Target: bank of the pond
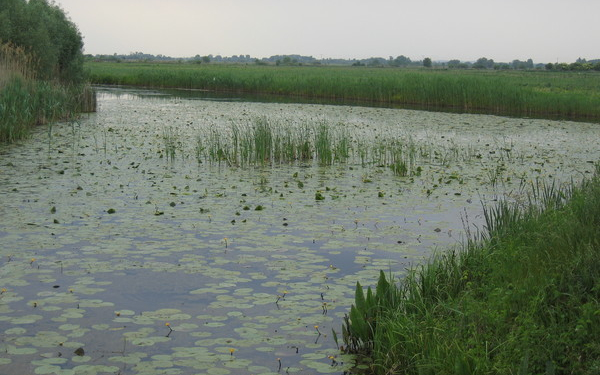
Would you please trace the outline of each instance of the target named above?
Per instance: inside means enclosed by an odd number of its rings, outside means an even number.
[[[77,113],[95,111],[96,102],[94,93],[89,86],[81,85],[61,85],[47,81],[29,80],[18,76],[14,77],[0,87],[0,142],[10,143],[24,138],[29,134],[31,127],[40,124],[48,124],[61,119],[74,118]]]
[[[431,110],[435,110],[566,119],[600,121],[600,74],[534,71],[508,72],[433,70],[325,66],[313,67],[296,67],[207,64],[123,63],[87,62],[92,84],[127,85],[160,88],[175,88],[258,94],[271,94],[302,99],[310,98],[330,100],[334,102],[358,102],[382,105],[416,107]]]
[[[369,290],[365,297],[362,287],[357,288],[356,300],[344,327],[344,337],[349,351],[366,354],[371,360],[368,367],[376,374],[571,374],[597,373],[600,369],[600,264],[600,177],[596,176],[579,187],[560,190],[549,187],[538,189],[535,204],[525,209],[503,204],[486,210],[487,231],[479,243],[469,243],[464,250],[441,253],[425,265],[416,267],[398,284],[388,283],[383,272],[374,294]]]

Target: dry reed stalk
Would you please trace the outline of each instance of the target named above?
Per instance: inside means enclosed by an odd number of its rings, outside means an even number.
[[[15,45],[11,43],[0,43],[0,89],[14,76],[17,75],[27,80],[35,80],[35,72],[34,68],[35,62],[31,54],[28,54],[24,48]]]

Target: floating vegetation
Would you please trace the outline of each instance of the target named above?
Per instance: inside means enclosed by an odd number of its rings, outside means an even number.
[[[382,269],[396,274],[429,256],[431,250],[461,241],[466,228],[474,231],[486,224],[479,200],[493,200],[503,196],[519,203],[537,179],[572,180],[594,169],[587,161],[597,159],[597,125],[369,108],[182,100],[147,91],[99,90],[99,112],[81,120],[75,143],[71,123],[54,123],[50,148],[46,129],[36,129],[28,141],[0,149],[0,192],[3,196],[0,219],[0,317],[2,332],[0,373],[99,373],[145,374],[178,373],[345,373],[355,364],[351,356],[341,353],[343,319],[352,303],[355,284],[374,285]],[[485,172],[503,165],[495,185]],[[317,155],[316,138],[328,142],[322,149]],[[82,357],[73,353],[82,347]]]

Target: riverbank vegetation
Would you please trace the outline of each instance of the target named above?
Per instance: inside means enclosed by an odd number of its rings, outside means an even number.
[[[0,11],[0,142],[12,142],[27,136],[32,125],[44,124],[64,118],[71,118],[78,112],[94,110],[95,102],[92,91],[85,83],[85,76],[83,68],[82,38],[77,28],[65,15],[59,7],[44,0],[28,1],[7,1]]]
[[[161,88],[176,88],[225,92],[281,95],[300,99],[310,98],[341,102],[361,103],[392,106],[415,107],[423,109],[478,113],[600,121],[600,74],[593,72],[578,73],[541,71],[503,71],[407,69],[355,67],[339,67],[273,66],[206,64],[126,63],[86,62],[91,81],[96,84],[117,85],[128,85]]]
[[[505,202],[485,209],[486,226],[478,241],[470,241],[463,249],[440,253],[425,264],[414,268],[397,285],[382,272],[375,291],[368,289],[366,296],[361,286],[357,285],[355,302],[346,318],[343,333],[347,351],[371,355],[368,367],[376,374],[490,374],[494,373],[519,374],[571,374],[594,373],[600,371],[600,261],[597,254],[600,249],[600,179],[597,168],[596,176],[579,186],[559,189],[552,185],[535,186],[528,207],[521,207]]]

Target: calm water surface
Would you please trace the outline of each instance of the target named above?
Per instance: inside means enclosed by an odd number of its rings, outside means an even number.
[[[352,365],[352,357],[340,354],[331,329],[341,337],[341,321],[353,301],[354,284],[374,285],[380,269],[401,276],[407,267],[425,260],[433,251],[461,244],[468,232],[483,230],[482,201],[491,204],[498,197],[522,202],[532,183],[550,181],[558,184],[589,175],[598,156],[599,125],[592,124],[439,113],[391,109],[188,99],[154,91],[102,89],[99,93],[99,111],[76,122],[55,124],[50,128],[37,128],[30,140],[0,148],[0,290],[0,374],[289,374],[342,373]],[[233,124],[251,126],[257,118],[267,119],[274,127],[324,123],[347,130],[352,137],[351,160],[324,167],[315,163],[238,168],[211,162],[198,149],[198,138],[206,144],[213,129],[227,135]],[[415,148],[414,166],[422,172],[397,178],[385,164],[361,162],[358,150],[385,138],[403,141]],[[166,137],[175,141],[175,157],[167,153]],[[326,199],[315,200],[317,191]]]

